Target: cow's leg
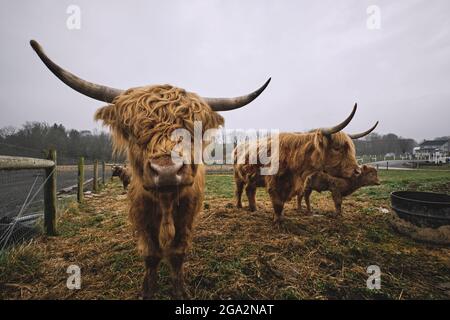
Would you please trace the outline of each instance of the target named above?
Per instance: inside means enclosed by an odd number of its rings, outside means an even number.
[[[306,189],[304,194],[306,206],[306,212],[307,214],[311,214],[312,213],[311,208],[310,202],[310,198],[312,191],[312,189]]]
[[[173,254],[169,257],[169,261],[171,268],[171,274],[173,289],[173,297],[176,299],[184,299],[189,298],[185,288],[184,279],[184,270],[183,266],[185,257],[185,253],[177,253]]]
[[[340,192],[334,191],[333,190],[332,195],[335,206],[336,211],[335,214],[336,216],[340,216],[342,213],[342,208],[341,210],[342,204],[342,196]]]
[[[162,258],[162,253],[159,245],[159,241],[156,235],[159,234],[159,225],[151,226],[149,232],[146,235],[148,238],[141,242],[146,242],[147,254],[144,258],[145,266],[145,272],[142,289],[142,295],[144,300],[153,299],[155,294],[157,290],[158,272],[158,268]]]
[[[142,198],[137,198],[131,203],[129,215],[130,219],[135,222],[143,219],[143,215],[150,215],[152,218],[152,224],[150,224],[145,228],[137,228],[138,245],[143,254],[144,258],[145,272],[142,287],[142,295],[143,299],[153,299],[157,289],[158,267],[163,255],[160,248],[158,238],[160,221],[161,219],[160,215],[155,214],[155,210],[154,203],[145,203]]]
[[[283,219],[283,210],[285,202],[281,200],[279,196],[274,192],[270,192],[270,196],[272,204],[274,211],[273,221],[277,224],[281,224]]]
[[[279,224],[281,224],[284,218],[283,215],[284,202],[275,202],[277,203],[273,203],[274,215],[274,223]]]
[[[301,212],[302,210],[302,206],[303,192],[299,192],[297,195],[297,210]]]
[[[174,216],[175,236],[169,251],[168,258],[171,269],[171,276],[173,288],[172,294],[175,299],[188,299],[189,295],[185,287],[184,276],[184,262],[192,237],[192,231],[194,218],[197,212],[200,210],[201,202],[201,198],[192,198],[190,199],[181,199],[180,204],[178,209],[174,211]]]
[[[302,210],[302,202],[304,194],[304,183],[303,179],[299,178],[297,178],[296,184],[297,202],[297,209],[300,213]]]
[[[190,231],[186,230],[186,226],[178,226],[179,228],[176,227],[177,234],[172,245],[168,259],[171,268],[171,272],[172,288],[173,288],[172,295],[174,299],[188,299],[189,296],[185,288],[184,275],[184,265],[185,256],[187,251]]]
[[[242,208],[242,195],[244,187],[244,182],[236,178],[235,179],[235,183],[236,187],[235,191],[236,203],[236,207],[238,208]]]
[[[256,211],[256,186],[255,186],[252,184],[248,184],[245,189],[249,204],[249,210],[253,212],[254,211]]]
[[[277,224],[281,224],[283,217],[283,210],[285,202],[285,200],[278,192],[280,189],[278,185],[276,180],[272,177],[268,176],[267,178],[266,176],[266,188],[269,194],[274,211],[273,221]]]
[[[142,291],[143,299],[145,300],[149,299],[153,299],[157,288],[157,273],[159,264],[161,260],[161,257],[154,255],[150,255],[145,258],[145,273],[143,282]]]

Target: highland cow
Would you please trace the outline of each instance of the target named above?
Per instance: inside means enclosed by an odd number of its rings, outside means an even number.
[[[181,298],[188,297],[184,286],[183,265],[192,237],[193,222],[201,208],[204,195],[204,183],[205,177],[203,165],[194,163],[191,158],[190,163],[173,161],[172,152],[176,142],[171,139],[171,134],[177,129],[184,128],[193,135],[195,121],[201,121],[203,132],[209,129],[216,128],[224,124],[224,118],[215,111],[227,111],[242,107],[251,102],[267,87],[270,79],[259,89],[247,95],[233,98],[203,98],[198,95],[170,85],[159,85],[134,88],[124,91],[88,82],[61,68],[47,57],[37,42],[31,40],[31,45],[44,63],[58,78],[78,92],[110,104],[97,110],[95,118],[111,128],[115,152],[126,152],[132,173],[129,195],[130,203],[129,217],[137,234],[140,249],[145,261],[145,274],[143,284],[143,298],[153,298],[157,288],[157,270],[162,259],[166,259],[172,269],[173,297]]]
[[[236,204],[238,208],[242,207],[241,199],[244,188],[249,202],[250,211],[256,211],[256,188],[265,186],[269,194],[274,210],[274,222],[280,223],[282,219],[282,214],[285,203],[298,194],[302,194],[305,179],[311,174],[325,170],[331,175],[339,177],[349,177],[360,174],[360,169],[356,161],[355,148],[352,140],[363,136],[374,130],[378,122],[369,130],[361,134],[349,135],[341,132],[353,118],[357,108],[356,103],[350,116],[340,124],[330,128],[324,128],[305,133],[280,133],[279,138],[279,148],[271,155],[279,160],[279,170],[273,175],[260,175],[260,169],[264,166],[260,163],[250,164],[248,160],[251,149],[256,148],[258,154],[267,154],[272,152],[267,149],[269,144],[266,140],[262,140],[238,145],[233,152],[235,161],[234,170]]]
[[[301,208],[302,197],[304,196],[308,214],[311,214],[310,197],[312,191],[322,192],[325,191],[330,191],[333,199],[336,211],[335,215],[342,215],[342,202],[343,198],[351,194],[361,187],[375,185],[379,185],[380,183],[378,177],[376,168],[364,165],[361,168],[361,174],[353,176],[349,178],[342,178],[334,177],[324,172],[318,172],[307,177],[305,181],[303,194],[298,194],[298,205],[300,210]]]
[[[114,166],[112,169],[112,177],[117,176],[122,182],[124,190],[127,190],[129,183],[130,185],[131,179],[131,174],[130,170],[126,167],[118,166]]]

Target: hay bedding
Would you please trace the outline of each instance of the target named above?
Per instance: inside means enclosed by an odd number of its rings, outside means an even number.
[[[258,197],[258,209],[255,213],[234,209],[232,198],[208,199],[208,205],[200,215],[194,234],[193,246],[186,264],[186,283],[193,299],[312,299],[387,298],[391,299],[432,298],[449,298],[448,290],[442,289],[442,285],[450,282],[450,250],[442,247],[431,247],[413,242],[392,232],[386,215],[375,209],[385,204],[365,201],[350,196],[344,204],[344,217],[340,219],[329,218],[334,207],[331,198],[316,194],[313,199],[318,216],[305,216],[297,212],[294,201],[286,206],[286,220],[284,226],[278,229],[271,223],[272,213],[269,199]],[[127,219],[127,201],[118,182],[96,197],[88,199],[86,204],[65,214],[60,222],[61,236],[50,238],[43,237],[12,254],[16,261],[30,255],[34,269],[13,267],[0,270],[0,297],[6,299],[137,299],[143,275],[143,265],[137,252],[133,235]],[[382,271],[382,291],[370,291],[366,289],[367,265],[378,264]],[[70,264],[79,264],[82,274],[82,290],[68,290],[65,285],[67,277],[66,270]],[[160,291],[157,298],[169,298],[170,282],[168,268],[163,266],[160,271]]]
[[[441,245],[450,245],[450,225],[445,225],[438,228],[433,228],[419,227],[413,224],[394,215],[391,216],[390,223],[395,230],[401,234],[408,236],[413,239],[418,241]]]

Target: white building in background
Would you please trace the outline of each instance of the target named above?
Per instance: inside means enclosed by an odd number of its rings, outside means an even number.
[[[450,140],[432,140],[428,141],[426,140],[421,143],[418,147],[414,148],[414,155],[416,159],[421,159],[428,160],[431,162],[439,163],[443,163],[447,162],[450,158]]]

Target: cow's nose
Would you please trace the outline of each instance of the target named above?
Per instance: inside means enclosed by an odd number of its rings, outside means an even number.
[[[356,168],[354,171],[354,174],[357,176],[361,174],[362,172],[360,168]]]
[[[174,186],[180,185],[182,182],[182,176],[180,173],[184,165],[183,163],[167,164],[161,165],[150,161],[150,167],[152,171],[155,185],[159,187]]]

